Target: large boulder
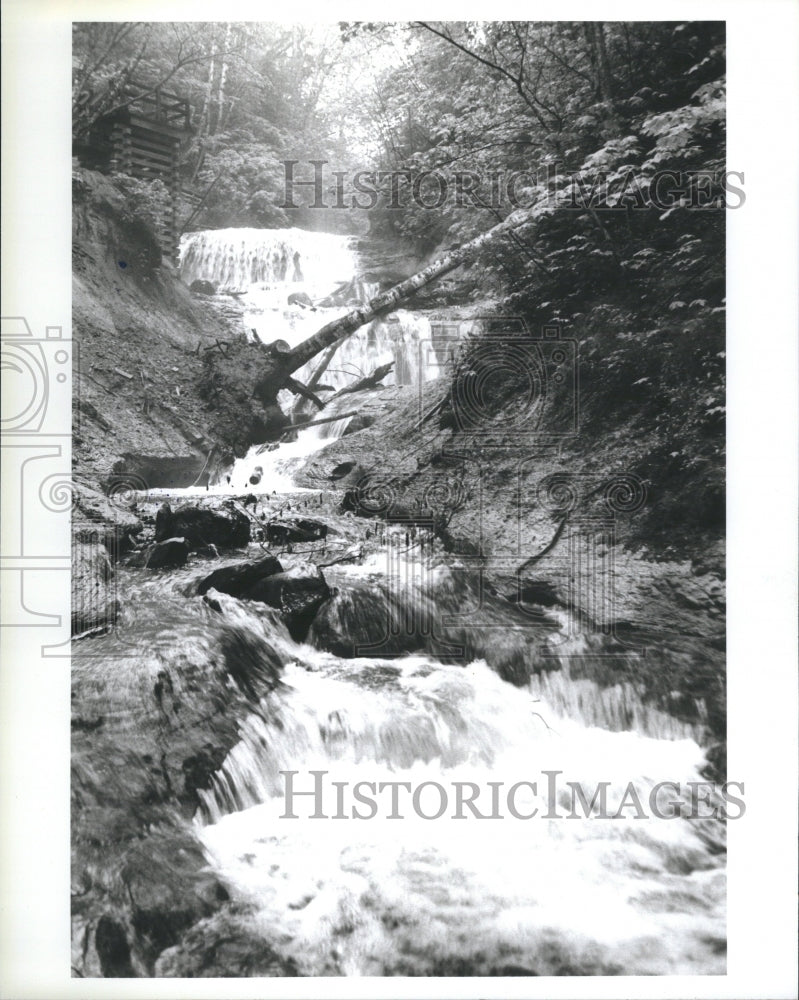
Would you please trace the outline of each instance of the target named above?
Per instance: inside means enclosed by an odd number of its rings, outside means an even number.
[[[71,601],[71,631],[73,635],[79,635],[94,629],[107,627],[115,623],[119,608],[114,581],[114,572],[106,546],[96,541],[89,542],[77,540],[73,542],[72,554]]]
[[[286,571],[270,576],[264,576],[243,595],[248,599],[263,602],[279,610],[292,638],[298,641],[304,639],[317,612],[324,602],[330,597],[331,593],[323,574],[317,567],[310,564],[299,564]]]
[[[183,537],[192,549],[214,544],[219,547],[242,547],[247,545],[250,539],[250,521],[247,516],[233,508],[227,508],[220,510],[188,505],[181,507],[174,511],[167,502],[161,506],[156,516],[155,541],[161,541],[175,537]]]
[[[192,293],[208,296],[214,296],[217,290],[213,282],[203,279],[195,279],[189,287]]]
[[[321,571],[314,565],[302,563],[284,571],[278,560],[270,556],[258,561],[220,568],[201,581],[197,589],[198,594],[204,595],[212,588],[237,598],[262,602],[278,610],[292,638],[299,641],[304,638],[317,611],[330,596],[331,592]]]
[[[385,588],[376,586],[374,581],[354,581],[355,585],[339,591],[320,608],[311,625],[306,641],[317,648],[331,652],[340,657],[348,658],[358,655],[360,648],[372,645],[381,650],[374,655],[418,652],[424,648],[424,639],[413,630],[406,634],[406,630],[399,628],[391,629],[391,599]]]
[[[185,565],[188,557],[189,547],[185,539],[181,537],[174,537],[154,544],[147,552],[145,564],[147,569],[168,568],[179,567]]]
[[[222,567],[216,570],[200,582],[197,589],[198,595],[204,595],[212,588],[238,598],[243,597],[261,578],[283,572],[283,567],[275,556],[268,556],[259,560]]]
[[[313,302],[308,294],[304,292],[297,292],[289,295],[287,301],[289,305],[298,305],[304,307],[308,307],[313,306]]]

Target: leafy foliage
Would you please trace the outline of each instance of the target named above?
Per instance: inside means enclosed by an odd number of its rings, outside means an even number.
[[[94,122],[129,103],[125,88],[130,82],[153,90],[160,86],[190,101],[193,133],[182,150],[181,173],[187,199],[182,208],[185,223],[190,217],[193,227],[317,225],[316,213],[282,211],[284,159],[339,158],[343,151],[344,109],[322,105],[323,89],[340,56],[341,45],[337,30],[265,23],[132,23],[76,23],[73,32],[73,138],[78,145],[86,142]],[[336,224],[352,223],[337,213]]]
[[[516,201],[531,206],[526,222],[509,235],[486,245],[476,263],[460,272],[461,299],[489,300],[498,313],[522,315],[531,331],[553,321],[580,343],[581,429],[578,448],[606,464],[620,461],[650,484],[653,504],[639,522],[646,537],[663,536],[665,549],[698,531],[717,535],[724,521],[724,227],[725,110],[723,25],[716,23],[419,23],[389,30],[408,34],[408,58],[387,69],[375,89],[370,112],[380,124],[379,161],[385,169],[435,170],[456,191],[458,172],[468,171],[481,179],[517,173]],[[453,197],[433,212],[409,200],[403,210],[373,212],[372,233],[406,239],[425,253],[463,242],[507,215],[515,204],[458,204]],[[347,38],[386,39],[384,25],[347,26]]]

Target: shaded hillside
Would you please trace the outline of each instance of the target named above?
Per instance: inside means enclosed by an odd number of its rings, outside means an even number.
[[[143,477],[151,485],[187,485],[205,469],[206,473],[230,460],[250,420],[260,427],[257,409],[247,398],[230,398],[230,406],[241,406],[230,420],[220,419],[218,401],[213,416],[208,412],[207,374],[209,353],[219,353],[217,342],[233,346],[240,340],[241,320],[234,299],[193,295],[162,255],[136,203],[125,196],[123,184],[89,171],[77,170],[73,179],[73,325],[78,349],[75,375],[74,460],[77,471],[99,483],[113,472],[123,470]],[[253,348],[240,365],[258,361]],[[178,478],[172,482],[166,480],[169,468]]]

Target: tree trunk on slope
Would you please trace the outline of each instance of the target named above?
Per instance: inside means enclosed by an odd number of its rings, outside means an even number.
[[[530,219],[530,209],[518,209],[496,226],[465,244],[448,252],[445,256],[371,300],[370,302],[331,322],[287,353],[286,361],[290,366],[290,372],[296,371],[322,350],[350,334],[374,318],[394,311],[399,304],[435,280],[447,274],[475,256],[486,243],[511,231]]]
[[[322,351],[345,338],[374,318],[394,311],[399,304],[435,280],[452,271],[475,256],[480,249],[490,241],[510,232],[534,217],[534,209],[522,208],[512,213],[503,221],[462,246],[452,249],[440,259],[376,297],[367,304],[329,323],[290,351],[272,353],[269,361],[265,364],[261,378],[256,386],[256,394],[265,406],[274,405],[279,390],[287,386],[291,375]]]

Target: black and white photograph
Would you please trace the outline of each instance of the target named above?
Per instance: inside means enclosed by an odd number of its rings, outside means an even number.
[[[795,755],[795,408],[780,387],[795,393],[796,139],[781,135],[786,158],[767,179],[728,143],[728,114],[742,90],[726,84],[734,38],[724,5],[638,6],[634,20],[597,4],[589,21],[541,7],[541,20],[489,20],[471,6],[449,20],[410,20],[402,7],[348,20],[346,8],[269,21],[269,7],[236,21],[234,6],[131,21],[75,3],[59,33],[69,52],[42,75],[59,83],[57,201],[67,307],[41,323],[9,279],[3,306],[4,623],[14,681],[26,654],[43,664],[9,704],[58,704],[64,723],[37,713],[37,731],[58,730],[58,751],[37,750],[58,772],[58,859],[47,887],[59,907],[60,996],[95,996],[101,980],[216,980],[218,997],[244,981],[260,980],[260,996],[324,996],[332,980],[364,980],[357,996],[795,996]],[[786,188],[786,219],[774,242],[747,243],[747,214],[772,185]],[[750,280],[736,253],[758,257],[784,298]],[[775,131],[796,132],[776,90],[762,113]],[[3,150],[19,191],[27,154]],[[15,707],[3,754],[15,755],[22,708]],[[781,428],[760,423],[779,401],[789,406]],[[56,577],[66,599],[60,612],[44,595]],[[8,826],[12,853],[20,847],[19,818]],[[40,797],[36,837],[49,837]],[[761,327],[742,331],[739,317],[756,315]],[[796,11],[772,2],[787,26]],[[37,940],[19,923],[13,940]]]

